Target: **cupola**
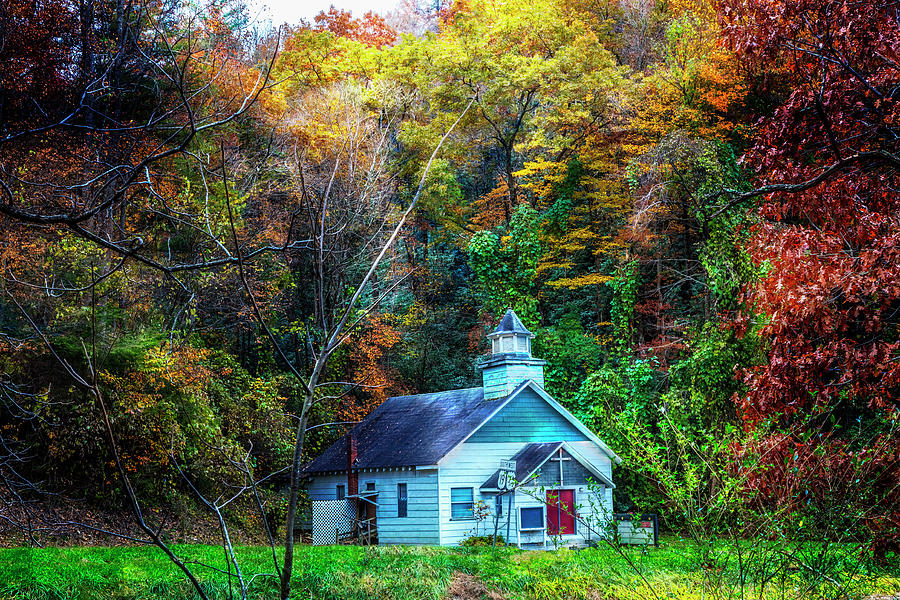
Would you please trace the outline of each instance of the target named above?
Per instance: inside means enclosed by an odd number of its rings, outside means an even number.
[[[546,361],[531,356],[531,340],[535,337],[524,325],[513,310],[509,308],[495,330],[487,336],[491,341],[492,352],[490,358],[482,364],[484,395],[486,399],[500,398],[509,395],[518,385],[527,380],[532,380],[540,386],[544,386],[543,367]]]
[[[492,355],[511,353],[531,354],[531,340],[534,336],[524,325],[513,310],[509,308],[494,331],[486,337],[492,341]]]

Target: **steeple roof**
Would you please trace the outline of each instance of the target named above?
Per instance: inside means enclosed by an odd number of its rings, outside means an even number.
[[[524,325],[517,315],[512,309],[508,309],[495,330],[487,337],[493,337],[503,334],[513,333],[535,337]]]

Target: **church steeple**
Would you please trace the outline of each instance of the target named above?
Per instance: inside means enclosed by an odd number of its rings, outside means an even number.
[[[543,366],[547,361],[533,358],[531,354],[531,340],[535,337],[524,325],[512,309],[508,309],[495,330],[487,336],[492,342],[492,355],[483,365],[483,383],[485,398],[489,399],[505,397],[524,381],[531,379],[543,388],[544,383]]]

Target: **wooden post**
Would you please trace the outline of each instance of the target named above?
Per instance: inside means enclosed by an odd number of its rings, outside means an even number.
[[[509,494],[507,516],[507,527],[506,544],[509,545],[511,544],[510,534],[510,530],[512,513],[512,503],[513,497],[515,493],[515,487],[514,490]]]

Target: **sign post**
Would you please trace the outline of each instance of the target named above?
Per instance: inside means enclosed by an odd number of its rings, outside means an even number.
[[[500,468],[498,476],[498,488],[501,494],[506,492],[510,492],[508,497],[507,518],[507,524],[506,543],[509,544],[512,513],[512,498],[516,483],[515,479],[516,461],[506,460],[500,460]]]
[[[508,499],[507,522],[507,527],[506,544],[509,545],[510,543],[510,532],[511,522],[512,512],[511,514],[512,506],[512,500],[513,494],[510,494]]]

